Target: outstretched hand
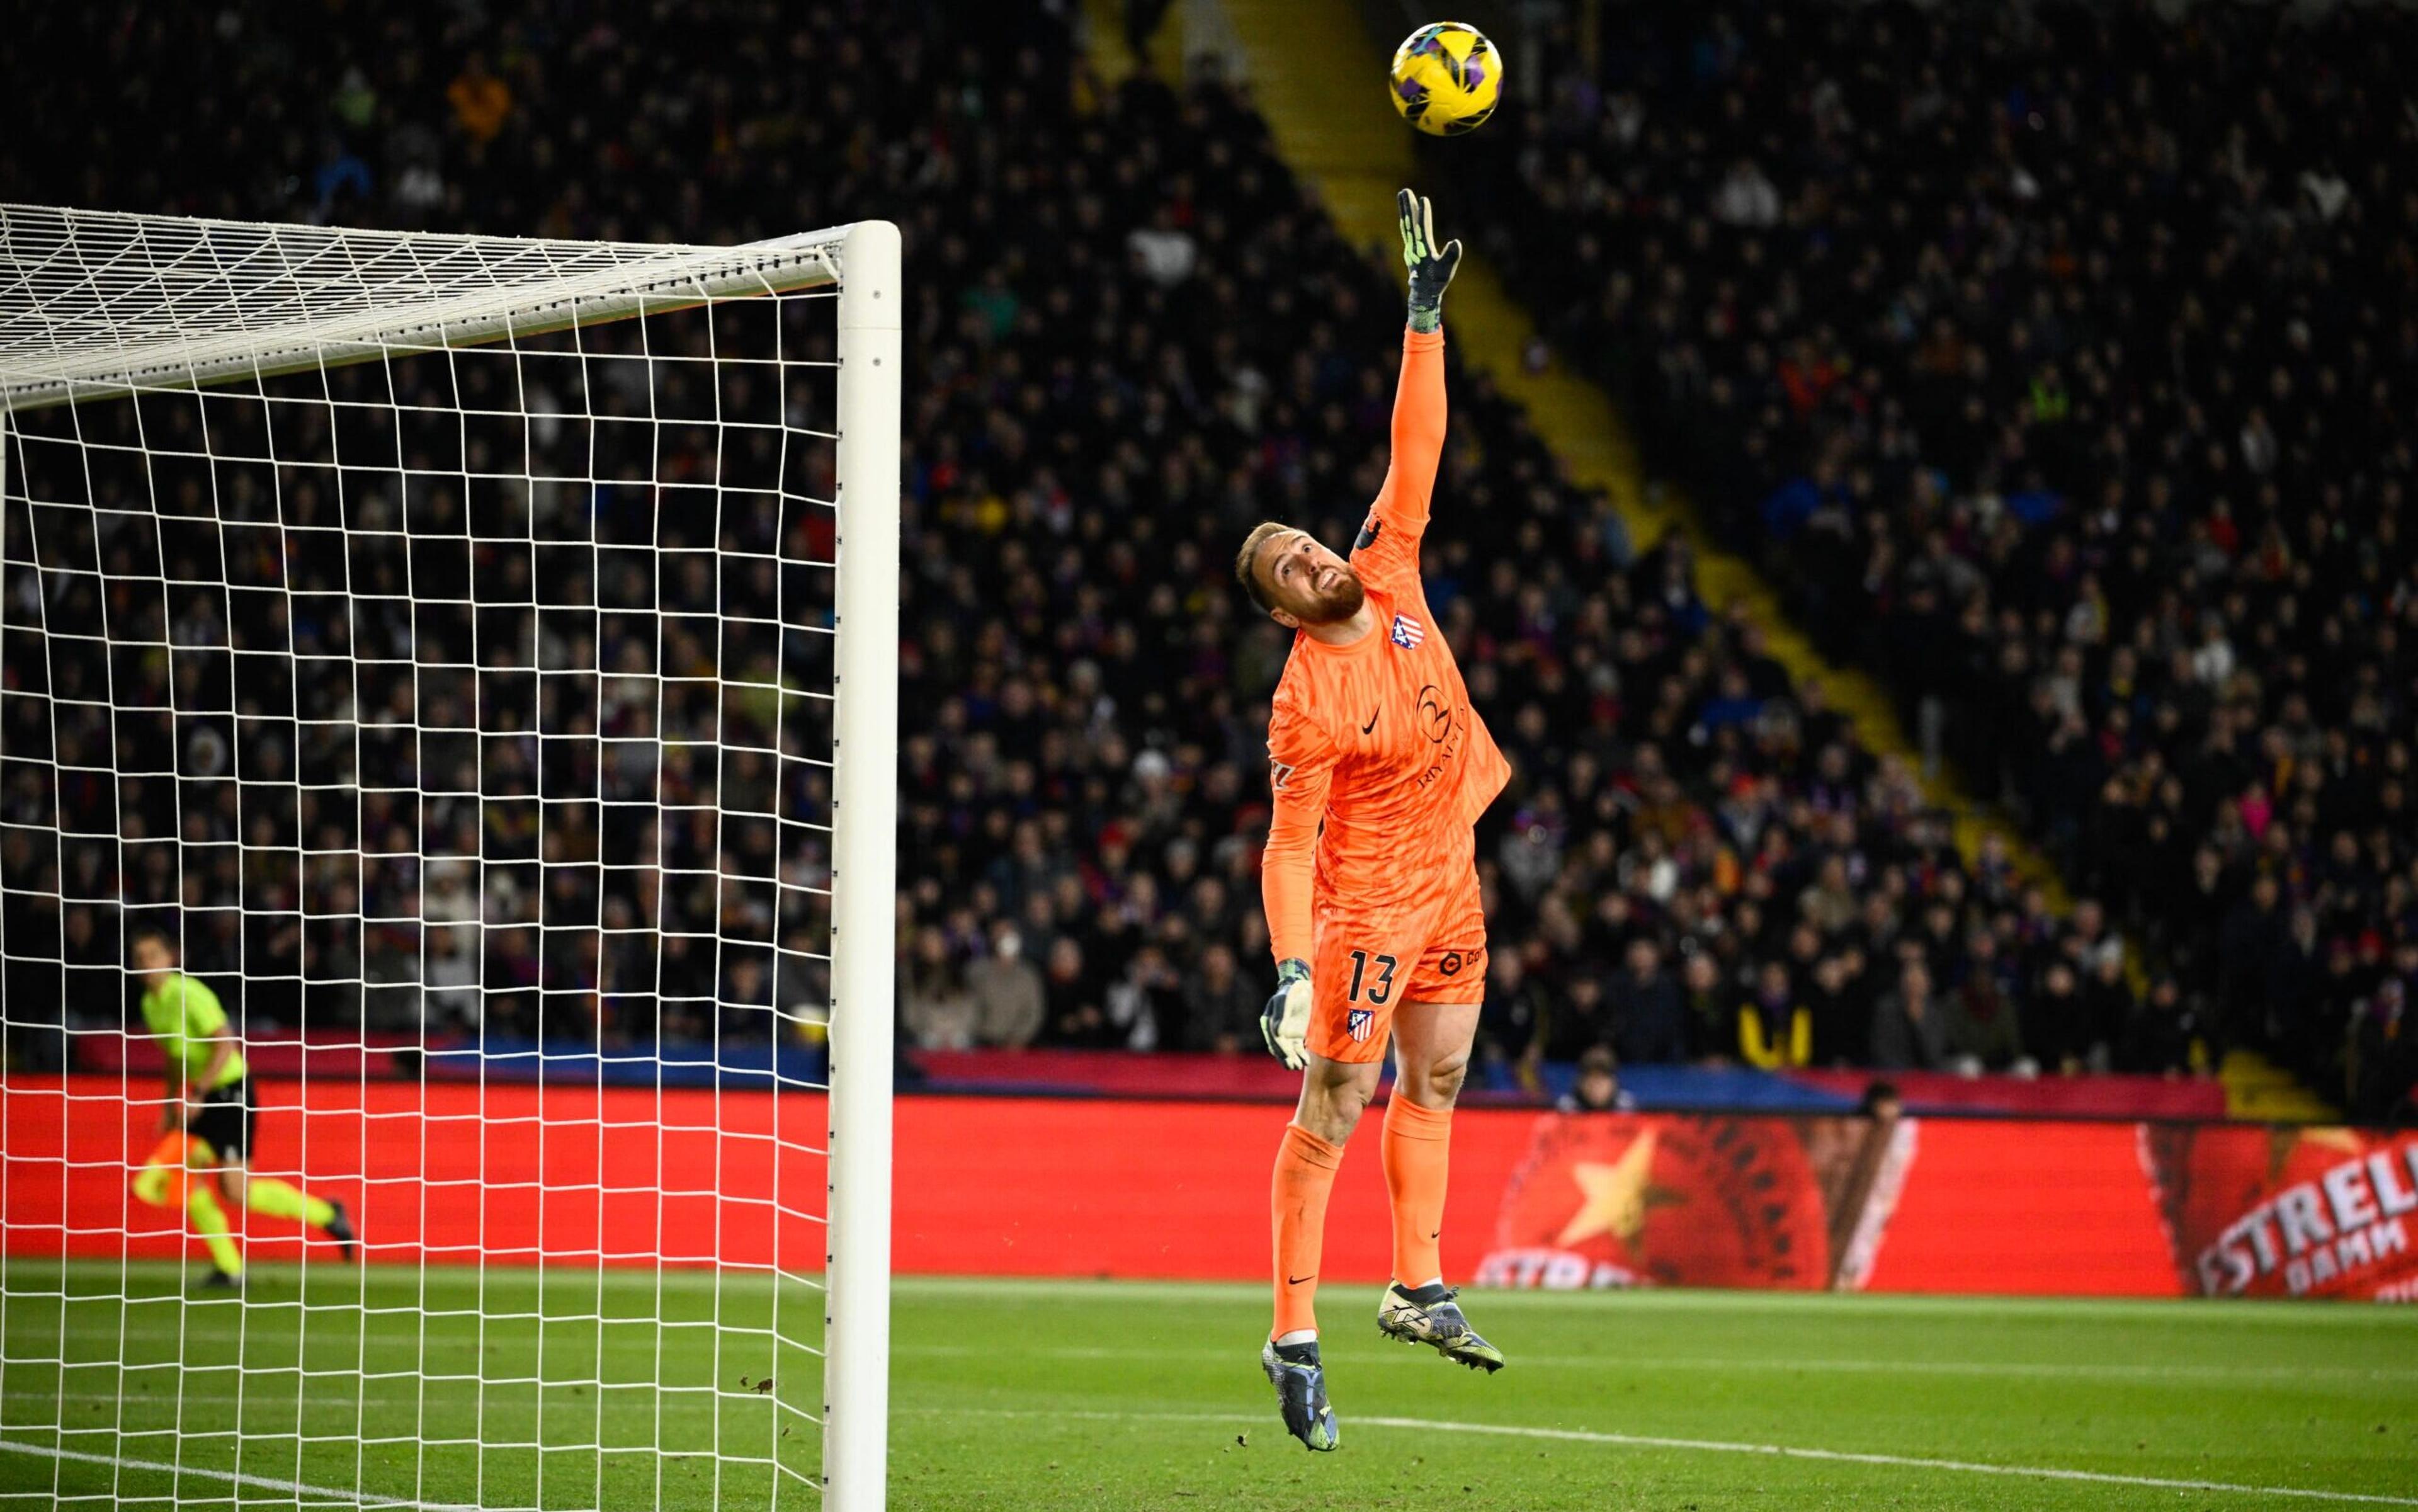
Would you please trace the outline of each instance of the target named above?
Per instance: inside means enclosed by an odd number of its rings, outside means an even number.
[[[1458,268],[1463,249],[1457,238],[1439,247],[1434,237],[1431,202],[1405,188],[1398,192],[1398,209],[1403,245],[1403,257],[1409,275],[1410,327],[1418,331],[1431,331],[1440,328],[1443,295]]]

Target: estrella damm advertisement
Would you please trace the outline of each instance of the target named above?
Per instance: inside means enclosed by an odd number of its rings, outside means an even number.
[[[2273,1296],[2418,1301],[2418,1133],[2393,1134],[2339,1127],[2155,1124],[2140,1129],[2143,1159],[2185,1291],[2207,1296]]]

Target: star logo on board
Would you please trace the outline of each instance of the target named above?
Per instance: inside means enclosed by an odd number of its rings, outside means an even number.
[[[1554,1244],[1564,1249],[1597,1235],[1609,1235],[1625,1245],[1631,1244],[1644,1229],[1648,1210],[1683,1201],[1683,1195],[1651,1184],[1650,1171],[1657,1142],[1657,1133],[1649,1127],[1640,1132],[1616,1160],[1608,1163],[1574,1161],[1570,1173],[1582,1195],[1582,1202],[1561,1230]]]

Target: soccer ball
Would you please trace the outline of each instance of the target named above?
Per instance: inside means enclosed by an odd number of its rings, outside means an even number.
[[[1463,23],[1446,22],[1424,25],[1410,35],[1397,50],[1390,69],[1391,94],[1395,107],[1416,129],[1431,135],[1451,136],[1473,130],[1492,114],[1499,97],[1503,67],[1495,46],[1477,29]]]

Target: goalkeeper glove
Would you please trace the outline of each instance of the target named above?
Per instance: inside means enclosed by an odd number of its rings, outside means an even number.
[[[1309,965],[1298,958],[1289,958],[1278,964],[1278,989],[1263,1008],[1261,1024],[1268,1051],[1292,1070],[1303,1070],[1307,1064],[1306,1040],[1312,998]]]
[[[1431,202],[1407,189],[1398,191],[1398,208],[1403,245],[1403,256],[1409,274],[1409,325],[1414,331],[1431,332],[1440,328],[1442,298],[1458,267],[1463,251],[1458,239],[1439,247],[1435,240]]]

